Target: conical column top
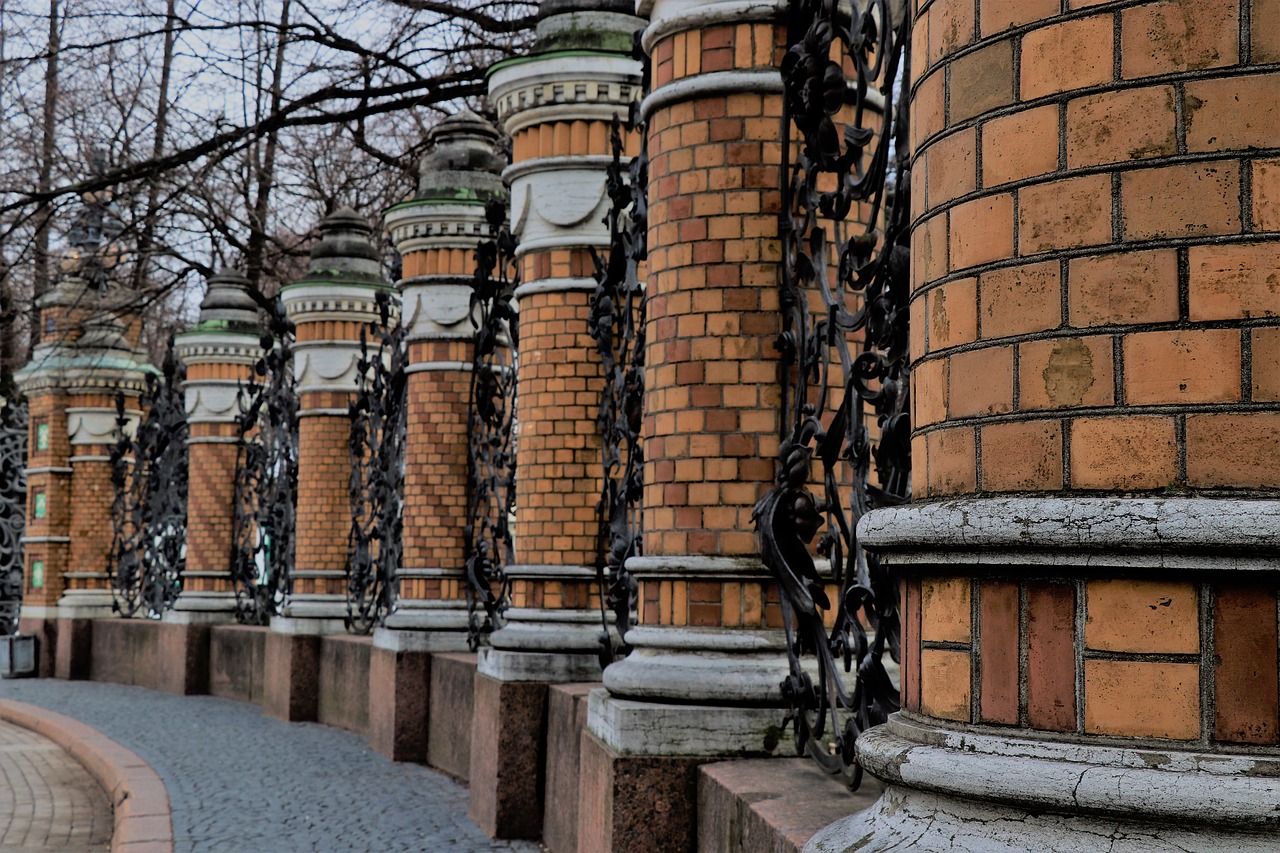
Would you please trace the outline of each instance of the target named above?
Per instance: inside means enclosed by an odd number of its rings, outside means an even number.
[[[257,305],[249,293],[250,284],[247,278],[237,270],[225,268],[208,279],[206,295],[201,304],[199,320],[196,329],[203,330],[223,329],[231,331],[257,332],[260,328],[257,312]]]
[[[631,54],[633,34],[644,27],[644,21],[635,15],[635,4],[629,0],[543,0],[539,9],[539,19],[536,28],[535,54],[569,50],[591,50]]]
[[[349,206],[341,206],[329,213],[319,225],[321,237],[311,249],[308,271],[304,281],[309,282],[328,281],[385,286],[380,270],[380,256],[371,241],[372,229],[365,218]]]
[[[505,189],[500,175],[507,162],[495,149],[499,136],[497,129],[479,114],[464,108],[433,127],[427,137],[430,149],[420,162],[418,191],[415,200],[424,201],[488,202],[505,198]]]

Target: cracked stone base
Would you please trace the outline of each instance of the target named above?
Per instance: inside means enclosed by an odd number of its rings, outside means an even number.
[[[1280,788],[1274,757],[1095,745],[1068,740],[1011,738],[995,731],[954,731],[899,713],[887,724],[865,733],[858,741],[858,755],[865,768],[888,784],[876,807],[833,824],[810,839],[805,853],[906,850],[934,853],[963,850],[978,853],[1011,853],[1032,850],[1060,853],[1153,853],[1173,850],[1194,852],[1275,850],[1280,816],[1275,807]]]
[[[891,785],[874,808],[818,832],[804,848],[805,853],[908,850],[918,853],[1025,853],[1029,851],[1050,851],[1057,853],[1165,853],[1182,850],[1188,853],[1260,853],[1277,850],[1276,832],[1246,833],[1218,830],[1212,832],[1144,822],[1033,812],[997,804],[981,803]]]

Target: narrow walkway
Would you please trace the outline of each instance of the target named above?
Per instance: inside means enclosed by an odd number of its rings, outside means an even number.
[[[108,849],[112,831],[112,814],[107,793],[80,763],[58,745],[36,733],[0,720],[0,853],[99,853]]]
[[[537,843],[491,841],[467,816],[467,789],[437,772],[418,765],[392,763],[369,749],[360,736],[318,724],[286,723],[264,716],[257,706],[215,697],[184,697],[113,684],[48,680],[0,681],[0,697],[28,702],[73,717],[137,753],[160,775],[168,788],[172,809],[176,853],[336,853],[374,851],[390,853],[480,853],[484,851],[537,852]]]

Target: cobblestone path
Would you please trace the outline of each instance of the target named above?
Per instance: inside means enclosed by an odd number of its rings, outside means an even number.
[[[467,789],[441,774],[419,765],[393,763],[372,751],[358,735],[318,724],[286,723],[264,716],[257,706],[217,697],[184,697],[114,684],[49,680],[0,681],[0,697],[21,700],[64,714],[96,728],[147,761],[166,783],[171,801],[176,853],[397,853],[480,853],[484,851],[539,852],[536,843],[491,841],[467,816]]]
[[[38,850],[53,853],[96,853],[107,850],[112,830],[112,817],[108,795],[82,765],[58,745],[38,734],[0,720],[0,853],[33,853]]]

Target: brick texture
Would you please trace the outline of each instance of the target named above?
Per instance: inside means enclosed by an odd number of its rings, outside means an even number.
[[[917,497],[1056,490],[1151,491],[1208,487],[1244,491],[1276,489],[1280,473],[1255,452],[1277,441],[1275,426],[1256,405],[1280,399],[1280,380],[1272,369],[1280,339],[1280,83],[1272,2],[1149,0],[1119,4],[1059,4],[980,0],[969,3],[924,4],[913,23],[913,43],[927,61],[913,64],[914,175],[912,281],[912,341],[913,423],[926,457],[916,462]],[[1243,441],[1226,441],[1220,427],[1240,427],[1253,443],[1254,461],[1246,462]]]

